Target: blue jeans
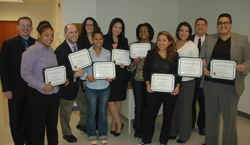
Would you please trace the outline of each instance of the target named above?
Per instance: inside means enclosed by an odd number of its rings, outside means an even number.
[[[107,137],[108,126],[107,119],[107,107],[110,94],[110,86],[106,87],[108,88],[97,90],[99,89],[91,89],[87,87],[86,87],[85,91],[85,95],[87,103],[88,110],[87,113],[87,123],[86,121],[88,136],[89,140],[95,139],[97,138],[96,127],[95,117],[97,105],[97,101],[98,103],[99,118],[98,123],[98,134],[100,139],[106,139]]]

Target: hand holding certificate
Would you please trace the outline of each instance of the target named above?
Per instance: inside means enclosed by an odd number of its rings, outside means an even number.
[[[53,67],[44,69],[44,76],[45,84],[49,84],[53,86],[55,86],[63,84],[66,82],[66,70],[65,66],[56,66],[58,67]]]
[[[170,93],[174,91],[175,87],[174,88],[175,80],[175,76],[171,74],[162,74],[154,73],[151,77],[151,89],[156,92],[170,92]]]
[[[146,57],[148,50],[152,49],[151,48],[151,44],[149,43],[132,43],[130,46],[130,56],[131,58]]]
[[[112,61],[114,61],[116,65],[118,65],[122,64],[126,66],[129,66],[131,62],[130,58],[129,57],[129,52],[128,50],[114,49],[112,51]]]
[[[72,68],[72,70],[77,71],[79,67],[80,68],[85,68],[91,65],[92,63],[92,61],[88,50],[86,49],[82,49],[84,50],[80,50],[69,54],[68,57],[69,60]]]
[[[210,74],[211,78],[224,79],[229,80],[233,80],[235,79],[236,71],[236,62],[231,60],[219,60],[213,59],[210,63]]]
[[[116,76],[115,63],[113,62],[95,62],[93,65],[93,75],[95,79],[104,79],[109,78],[109,79],[117,77]]]
[[[182,76],[191,77],[201,77],[202,75],[202,59],[200,58],[189,58],[181,57],[183,58],[179,58],[178,67],[178,75]]]

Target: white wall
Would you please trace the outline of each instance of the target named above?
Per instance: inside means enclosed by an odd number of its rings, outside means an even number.
[[[250,7],[250,1],[248,0],[236,0],[238,1],[227,0],[178,0],[178,8],[177,20],[178,24],[183,21],[187,21],[188,22],[193,26],[195,21],[198,17],[202,17],[206,19],[208,22],[208,34],[212,34],[217,32],[216,24],[218,16],[222,13],[227,13],[231,14],[232,18],[233,25],[232,28],[232,32],[238,33],[240,34],[247,35],[249,40],[250,40],[250,30],[249,28],[250,20],[249,16],[250,12],[249,5]],[[238,110],[250,114],[250,96],[249,98],[250,90],[250,75],[248,75],[245,80],[245,90],[240,99],[238,106]]]
[[[0,20],[3,21],[17,21],[19,17],[26,16],[30,17],[32,19],[33,25],[33,31],[31,32],[31,36],[35,38],[39,37],[38,36],[38,32],[37,34],[36,28],[39,22],[43,20],[50,20],[50,9],[48,5],[37,5],[23,4],[5,3],[1,3],[0,6]]]

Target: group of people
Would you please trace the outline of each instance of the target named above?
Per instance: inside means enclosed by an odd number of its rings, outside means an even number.
[[[37,28],[38,34],[38,40],[29,36],[33,28],[31,19],[27,17],[18,18],[18,25],[19,35],[11,39],[5,40],[0,54],[1,58],[1,77],[2,89],[8,101],[11,131],[14,143],[18,145],[27,144],[43,145],[46,130],[48,145],[58,144],[57,124],[58,120],[58,111],[60,107],[60,118],[63,137],[66,141],[72,143],[77,141],[71,130],[69,123],[73,105],[76,101],[80,111],[80,120],[76,128],[86,133],[91,144],[97,144],[98,138],[103,145],[108,143],[107,135],[108,131],[107,108],[112,117],[110,133],[116,137],[119,136],[124,126],[120,117],[121,102],[126,99],[127,84],[129,80],[133,88],[135,103],[134,136],[136,140],[142,139],[138,145],[151,144],[155,129],[155,121],[160,107],[163,103],[163,119],[159,141],[161,145],[166,145],[169,139],[175,139],[179,136],[177,143],[184,143],[189,140],[196,121],[196,99],[198,99],[200,111],[197,123],[200,135],[206,135],[205,145],[219,145],[219,126],[220,112],[222,111],[224,125],[222,145],[237,145],[237,131],[236,127],[237,105],[244,88],[244,77],[248,74],[250,67],[250,45],[247,37],[231,32],[232,22],[231,14],[223,13],[217,19],[218,34],[206,35],[207,27],[207,21],[202,18],[196,19],[194,29],[196,34],[192,35],[192,28],[188,22],[181,22],[177,27],[175,35],[177,40],[167,31],[158,32],[156,43],[151,42],[154,36],[153,27],[148,23],[139,24],[136,29],[136,36],[138,40],[133,43],[148,43],[152,45],[145,58],[139,57],[131,60],[131,66],[116,65],[116,79],[107,78],[103,80],[96,79],[93,75],[93,70],[92,66],[73,71],[68,59],[68,54],[87,48],[90,54],[92,62],[111,61],[111,53],[113,49],[129,50],[128,40],[125,36],[125,25],[122,19],[116,17],[111,21],[107,35],[103,35],[96,21],[90,16],[83,21],[81,35],[78,34],[77,27],[73,24],[67,24],[64,29],[65,41],[54,50],[50,46],[54,39],[54,33],[51,24],[46,21],[40,22]],[[214,79],[210,77],[210,59],[237,60],[235,80]],[[178,75],[178,57],[201,57],[203,61],[203,78],[182,77]],[[170,93],[153,91],[151,87],[151,77],[152,73],[173,74],[175,78],[174,91]],[[65,84],[58,86],[44,83],[44,77],[43,72],[44,68],[54,67],[63,64],[66,68],[67,80]],[[86,96],[78,96],[79,84]]]

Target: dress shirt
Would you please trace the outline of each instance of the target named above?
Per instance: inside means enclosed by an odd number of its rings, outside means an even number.
[[[43,69],[46,68],[51,67],[58,66],[56,56],[53,51],[52,47],[49,46],[47,50],[45,47],[45,46],[36,41],[36,43],[30,47],[22,54],[21,69],[21,75],[24,80],[29,84],[27,85],[37,90],[43,94],[51,94],[56,93],[59,91],[59,87],[58,86],[52,87],[55,89],[48,93],[45,93],[43,89],[46,84],[44,82]]]
[[[198,37],[196,34],[194,38],[194,44],[195,42],[196,46],[198,46],[199,38],[201,38],[201,47],[205,39],[206,35],[207,34],[203,35],[202,37]]]
[[[25,39],[20,35],[19,35],[21,39],[24,46],[25,47],[26,46],[25,42],[27,41],[28,43],[28,48],[30,45],[30,37],[26,40],[27,39]]]
[[[84,69],[84,71],[83,76],[79,79],[84,80],[86,80],[86,86],[91,89],[104,89],[108,87],[110,83],[105,80],[98,80],[94,82],[89,82],[86,78],[87,75],[89,75],[93,76],[93,72],[92,72],[93,70],[92,65]],[[99,58],[96,54],[93,48],[93,47],[92,45],[89,49],[90,57],[91,55],[92,62],[109,61],[110,61],[110,51],[106,49],[105,50],[102,46],[102,51],[100,55],[99,54]]]
[[[70,48],[73,53],[74,51],[73,45],[74,46],[75,45],[77,50],[78,50],[76,42],[75,44],[72,44],[67,41],[67,40],[66,41]]]

